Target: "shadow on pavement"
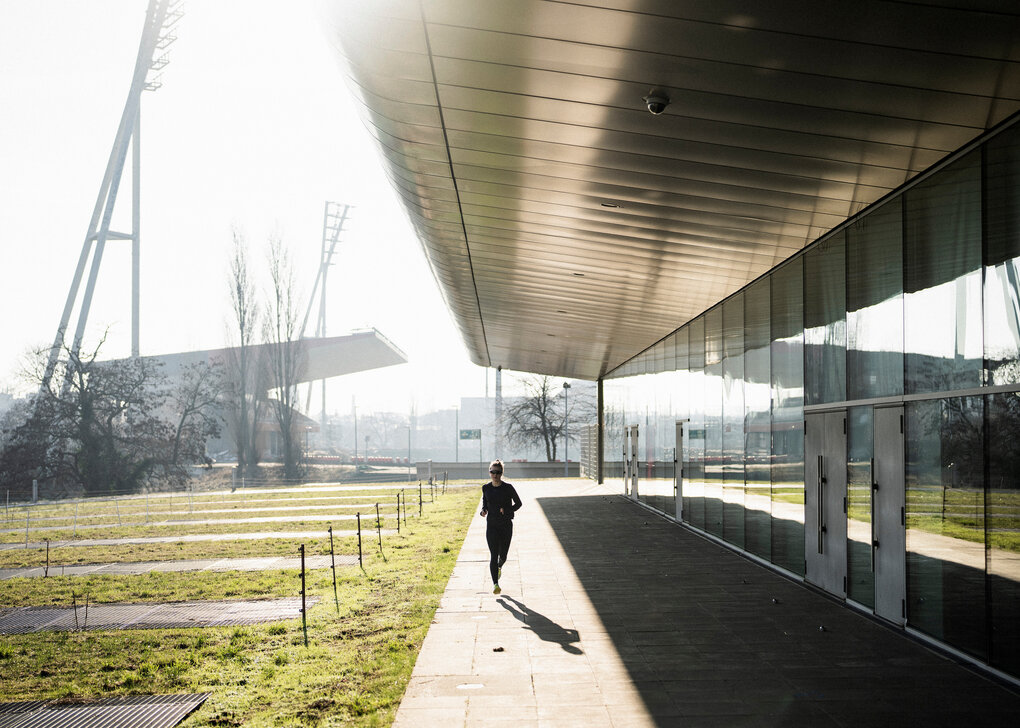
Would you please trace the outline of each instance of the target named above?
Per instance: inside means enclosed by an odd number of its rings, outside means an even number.
[[[1020,713],[1020,695],[851,610],[617,496],[599,495],[537,499],[632,681],[658,725],[908,726],[1010,725]],[[529,624],[538,625],[544,619],[517,603]],[[569,632],[555,624],[548,634]]]
[[[560,645],[565,652],[577,655],[584,653],[576,643],[581,639],[576,629],[565,629],[540,613],[528,607],[518,600],[508,596],[502,596],[497,602],[527,628],[532,630],[543,641],[552,642]]]

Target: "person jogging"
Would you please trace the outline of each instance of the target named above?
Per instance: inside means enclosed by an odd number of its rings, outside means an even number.
[[[494,460],[489,467],[491,482],[482,485],[482,509],[479,515],[487,519],[486,539],[490,553],[490,561],[489,565],[494,594],[500,594],[499,578],[501,574],[501,567],[505,564],[513,533],[513,515],[522,505],[520,498],[512,484],[502,480],[504,467],[501,460]]]

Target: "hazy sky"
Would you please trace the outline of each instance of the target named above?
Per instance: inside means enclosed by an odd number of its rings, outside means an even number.
[[[187,3],[160,90],[142,95],[141,348],[143,355],[222,346],[228,319],[227,271],[233,226],[242,229],[249,240],[251,263],[263,268],[266,238],[276,230],[291,250],[305,295],[311,291],[319,254],[324,200],[332,200],[357,206],[329,277],[327,334],[337,335],[373,325],[411,357],[409,365],[331,380],[328,410],[346,412],[356,392],[360,411],[384,408],[407,412],[413,396],[419,411],[453,405],[458,397],[484,394],[487,371],[471,365],[405,215],[381,169],[377,155],[350,98],[314,1],[201,0]],[[52,343],[127,95],[146,7],[145,0],[0,0],[0,312],[0,389],[18,389],[17,364],[27,350]],[[130,349],[130,242],[109,241],[89,319],[90,342],[109,327],[106,356],[128,356]],[[130,231],[130,156],[112,229]]]

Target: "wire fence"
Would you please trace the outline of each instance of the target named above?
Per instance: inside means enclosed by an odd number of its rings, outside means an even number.
[[[195,540],[203,533],[211,540],[228,540],[231,534],[272,536],[272,532],[300,525],[304,532],[321,531],[323,536],[334,533],[334,526],[345,535],[354,535],[363,512],[375,511],[374,527],[381,548],[383,531],[389,529],[399,533],[402,513],[405,523],[409,497],[421,516],[427,503],[434,502],[437,494],[445,491],[445,484],[419,482],[414,488],[393,485],[357,486],[338,484],[294,485],[229,492],[206,492],[184,491],[83,497],[65,500],[13,503],[5,500],[0,532],[0,549],[40,547],[44,544],[72,546],[87,539],[118,540],[123,543],[180,538]]]

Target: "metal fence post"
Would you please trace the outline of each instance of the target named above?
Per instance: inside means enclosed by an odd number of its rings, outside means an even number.
[[[361,526],[360,512],[356,513],[357,519],[357,531],[358,539],[359,561],[359,566],[363,567],[362,541]]]
[[[419,517],[423,516],[422,515],[422,504],[423,500],[422,491],[422,484],[420,480],[419,482]]]
[[[401,527],[400,520],[400,493],[398,492],[396,497],[397,499],[397,527],[398,535],[400,532],[400,525]]]
[[[339,615],[339,608],[335,566],[335,559],[333,537],[332,526],[330,526],[328,530],[330,539],[330,549],[332,573],[334,592],[337,612]]]
[[[304,646],[308,647],[307,621],[306,596],[305,563],[305,544],[300,544],[301,572],[301,588],[302,610],[302,618],[304,638]]]
[[[376,521],[377,523],[377,532],[380,551],[382,553],[381,527],[381,520],[379,510],[379,505],[377,502],[375,505],[377,517]]]

